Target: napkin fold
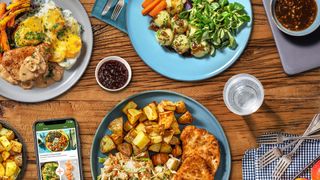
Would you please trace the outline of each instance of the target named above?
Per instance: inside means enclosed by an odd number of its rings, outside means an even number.
[[[125,0],[125,5],[122,10],[117,20],[115,21],[111,20],[111,16],[118,1],[119,0],[112,0],[112,5],[110,9],[106,15],[102,16],[101,14],[108,0],[96,0],[92,10],[91,15],[111,25],[124,32],[125,33],[127,33],[126,18],[126,12],[128,0]]]
[[[242,165],[243,176],[243,180],[272,180],[272,173],[279,159],[270,164],[262,169],[258,169],[257,165],[257,161],[259,157],[273,148],[277,146],[281,148],[290,143],[291,142],[287,142],[279,145],[262,145],[256,149],[251,149],[246,152],[243,158]],[[292,163],[284,174],[282,178],[284,180],[290,180],[293,178],[306,166],[320,154],[320,140],[305,140],[296,153],[293,158]],[[311,179],[311,168],[307,169],[300,177]],[[284,151],[285,154],[289,153],[293,148],[294,146]],[[293,135],[285,134],[288,136],[295,136]]]

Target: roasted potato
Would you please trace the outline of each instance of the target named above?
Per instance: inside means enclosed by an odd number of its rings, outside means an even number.
[[[120,118],[117,118],[110,122],[110,125],[109,123],[108,128],[112,133],[120,135],[123,135],[123,122],[124,122],[122,117],[118,117]]]
[[[7,177],[13,176],[16,172],[18,168],[18,167],[14,161],[8,161],[6,164],[6,169],[5,176],[9,176]]]
[[[164,133],[164,125],[154,124],[152,125],[146,125],[145,128],[147,134],[155,134],[153,133],[157,134],[161,134],[160,135]]]
[[[147,146],[150,141],[149,137],[143,132],[141,131],[140,130],[135,138],[132,143],[138,147],[140,148],[138,149],[143,149]]]
[[[10,151],[11,147],[11,143],[9,141],[6,137],[7,136],[1,136],[0,138],[0,142],[3,147],[4,147],[6,151]]]
[[[172,138],[173,138],[174,132],[173,130],[166,130],[164,133],[163,137],[163,141],[168,144],[169,144]]]
[[[148,120],[148,119],[144,112],[142,110],[142,114],[139,119],[140,122],[144,122],[144,121]]]
[[[159,103],[162,104],[163,104],[163,109],[167,111],[175,111],[176,110],[176,106],[172,101],[166,100],[164,100]]]
[[[178,135],[182,132],[181,131],[179,127],[179,125],[175,117],[174,118],[174,119],[171,125],[171,129],[174,131],[174,135]]]
[[[0,153],[6,150],[4,147],[5,146],[2,146],[1,142],[0,145]]]
[[[174,136],[173,136],[170,141],[169,144],[172,145],[180,145],[180,141],[178,137]]]
[[[158,115],[156,105],[153,101],[152,103],[148,104],[147,106],[143,108],[143,110],[149,121],[150,120],[154,120],[158,119]]]
[[[133,101],[129,101],[122,110],[123,113],[127,114],[128,109],[135,109],[139,106]]]
[[[3,160],[4,161],[5,161],[10,157],[10,153],[8,151],[4,151],[4,153],[3,151],[1,155]]]
[[[11,145],[11,149],[13,152],[20,153],[22,152],[22,144],[20,142],[13,140],[10,141]]]
[[[135,129],[138,131],[146,132],[145,126],[146,127],[143,123],[139,123],[136,127]]]
[[[21,167],[23,162],[23,159],[22,154],[18,154],[16,155],[15,155],[13,159],[17,165],[17,166]]]
[[[176,108],[175,112],[176,110],[176,113],[182,114],[186,112],[187,110],[186,106],[184,102],[185,101],[179,101],[175,103]]]
[[[179,123],[182,124],[189,124],[193,122],[193,118],[190,112],[188,111],[186,112],[181,116],[180,117],[178,120]]]
[[[4,136],[9,140],[13,140],[15,137],[14,132],[11,130],[4,128],[3,127],[0,131],[0,136]]]
[[[151,156],[152,161],[154,166],[163,165],[168,161],[169,157],[169,155],[165,153],[157,153],[159,154],[154,154],[156,155]]]
[[[127,132],[134,128],[135,128],[135,126],[139,123],[136,122],[135,124],[131,124],[129,121],[126,121],[125,125],[124,123],[124,130]]]
[[[180,163],[179,159],[172,157],[170,158],[169,159],[166,163],[166,167],[168,167],[168,169],[175,171],[177,170],[180,164]]]
[[[131,129],[124,138],[125,141],[129,143],[132,143],[133,141],[136,137],[138,133],[135,129]]]
[[[162,125],[163,124],[165,129],[169,129],[170,128],[173,121],[174,121],[175,115],[174,117],[174,112],[172,111],[169,111],[165,112],[159,113],[159,125]]]
[[[145,148],[141,149],[138,147],[134,145],[132,145],[133,150],[133,154],[135,155],[139,155],[144,152],[148,150],[146,149],[149,147],[145,146]]]
[[[110,137],[115,144],[118,145],[122,143],[124,138],[122,134],[111,134]]]
[[[178,157],[182,155],[182,149],[180,145],[175,145],[172,151],[172,155],[175,157]]]
[[[128,143],[124,142],[126,143],[119,144],[117,147],[117,150],[123,154],[129,157],[131,156],[132,152],[132,145]]]
[[[153,144],[149,146],[148,150],[155,152],[160,152],[161,144],[162,143],[155,143],[157,144]]]
[[[116,148],[115,144],[114,143],[111,138],[107,135],[105,135],[102,139],[100,143],[100,150],[102,153],[106,153],[111,151],[112,150]]]
[[[5,168],[1,163],[0,165],[0,177],[2,177],[5,175]],[[1,179],[2,178],[0,178],[0,179]]]
[[[168,144],[164,142],[162,142],[161,145],[160,152],[163,153],[168,153],[168,154],[172,152],[172,147]]]
[[[142,114],[142,111],[135,109],[128,109],[127,113],[128,121],[132,124],[134,124],[138,121]]]
[[[155,136],[149,136],[151,143],[152,144],[156,144],[162,142],[163,139],[162,136],[158,135],[153,135]]]

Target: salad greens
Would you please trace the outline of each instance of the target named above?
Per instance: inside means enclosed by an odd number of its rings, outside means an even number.
[[[243,5],[237,2],[229,3],[228,0],[192,0],[192,8],[188,10],[184,11],[179,14],[179,18],[188,20],[189,24],[195,29],[193,34],[189,35],[191,39],[195,40],[200,42],[204,40],[208,42],[211,46],[211,55],[214,54],[216,48],[217,49],[227,47],[234,49],[237,47],[237,43],[235,39],[236,34],[241,30],[245,23],[250,22],[250,16],[246,12]]]

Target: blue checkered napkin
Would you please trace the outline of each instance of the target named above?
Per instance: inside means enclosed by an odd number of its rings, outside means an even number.
[[[111,16],[114,9],[118,1],[119,0],[113,0],[113,2],[111,8],[106,15],[102,16],[101,14],[104,8],[107,1],[108,0],[96,0],[96,1],[92,10],[91,15],[111,25],[124,32],[125,33],[127,33],[126,18],[126,9],[128,1],[129,0],[125,0],[125,5],[122,10],[117,20],[115,21],[111,20]]]
[[[277,145],[263,145],[256,149],[250,150],[245,153],[243,160],[243,180],[272,180],[271,176],[274,169],[278,161],[277,160],[262,169],[257,169],[257,161],[259,157],[260,157],[265,153],[272,149],[272,148],[278,146],[280,148],[290,143],[286,142],[285,144]],[[320,141],[316,140],[306,140],[300,147],[293,158],[293,162],[292,163],[284,174],[282,178],[284,180],[291,180],[297,174],[314,159],[320,154]],[[300,176],[302,177],[310,179],[310,168]],[[284,151],[286,155],[288,153],[294,148],[292,147]]]

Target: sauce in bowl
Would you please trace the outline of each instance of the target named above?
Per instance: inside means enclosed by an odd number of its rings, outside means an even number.
[[[105,88],[114,90],[119,89],[125,86],[127,82],[129,77],[129,73],[127,67],[122,63],[116,60],[111,60],[104,62],[100,67],[97,74],[98,78],[98,80],[102,86],[106,87]]]
[[[315,0],[276,0],[275,7],[275,14],[277,19],[281,24],[283,26],[288,29],[292,31],[301,31],[306,29],[312,25],[316,18],[318,9],[317,10],[317,5]]]

